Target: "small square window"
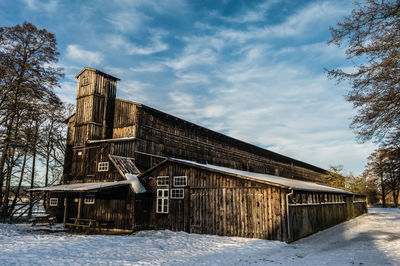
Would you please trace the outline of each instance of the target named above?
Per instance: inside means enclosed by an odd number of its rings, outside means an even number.
[[[157,186],[168,186],[169,184],[169,176],[158,176],[157,179]]]
[[[182,188],[174,188],[176,189],[171,189],[171,199],[184,199],[184,189]]]
[[[58,198],[50,198],[49,202],[49,206],[58,206]]]
[[[98,172],[105,172],[109,170],[109,162],[99,162],[98,165]]]
[[[82,80],[82,86],[85,86],[89,84],[89,82],[87,77],[83,77]]]
[[[85,195],[84,202],[84,204],[94,204],[95,202],[95,196],[92,194],[88,195]]]
[[[177,187],[183,187],[187,186],[187,176],[175,176],[174,179],[174,186]]]

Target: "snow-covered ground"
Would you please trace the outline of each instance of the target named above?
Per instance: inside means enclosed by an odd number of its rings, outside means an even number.
[[[181,232],[161,231],[151,231],[141,232],[134,235],[73,235],[66,233],[48,233],[41,231],[35,231],[32,226],[0,224],[0,265],[79,265],[83,264],[118,265],[230,265],[267,264],[304,265],[400,265],[400,209],[369,209],[369,213],[354,219],[290,244],[274,241],[229,237],[189,234]]]

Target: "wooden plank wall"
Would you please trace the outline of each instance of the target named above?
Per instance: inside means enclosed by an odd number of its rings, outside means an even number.
[[[296,204],[289,204],[289,211],[290,231],[291,241],[293,241],[309,235],[337,224],[356,217],[367,212],[366,200],[365,197],[359,197],[359,201],[354,201],[355,196],[343,194],[315,193],[298,193],[292,196],[291,203],[296,198]]]
[[[115,108],[113,128],[113,138],[134,137],[136,136],[136,132],[137,116],[137,109],[136,104],[126,101],[119,99],[115,99]]]
[[[82,196],[82,201],[81,218],[90,219],[95,219],[101,221],[112,222],[113,228],[120,229],[126,229],[131,230],[135,227],[133,218],[134,210],[134,199],[135,195],[127,185],[126,187],[116,188],[101,192],[93,193],[88,192],[80,194],[78,193],[70,193],[69,210],[67,220],[77,217],[78,209],[77,211],[78,205],[75,200]],[[84,195],[93,194],[95,195],[95,204],[83,204]]]
[[[318,205],[302,206],[289,206],[289,217],[291,233],[291,240],[296,240],[342,222],[346,220],[346,204],[342,203],[335,204]]]
[[[285,191],[279,188],[224,175],[196,168],[169,163],[164,167],[154,171],[143,179],[153,196],[153,205],[150,217],[150,226],[154,228],[205,234],[213,234],[227,236],[236,236],[277,240],[285,241],[287,237],[287,227],[286,212]],[[172,188],[173,176],[184,175],[188,176],[188,185],[185,189],[185,199],[170,199],[170,208],[168,214],[156,214],[156,194],[157,188],[166,188],[156,186],[156,176],[170,176],[170,188]]]
[[[90,70],[86,70],[78,77],[78,85],[77,100],[75,118],[75,129],[74,144],[75,146],[84,145],[87,140],[93,140],[105,138],[111,138],[113,133],[112,129],[113,125],[115,104],[116,86],[116,81],[100,73]],[[83,80],[87,80],[89,83],[83,83]]]
[[[279,162],[273,157],[272,153],[212,131],[192,124],[146,107],[138,107],[137,146],[137,150],[142,152],[165,156],[180,158],[194,161],[219,165],[241,170],[271,174],[277,174],[284,177],[317,181],[323,181],[321,173],[315,170],[297,166],[292,164]],[[143,168],[147,168],[151,165],[138,165]],[[138,161],[146,161],[146,158],[138,158]],[[136,157],[143,157],[141,154]]]
[[[70,169],[70,173],[64,173],[63,179],[63,183],[69,183],[90,182],[107,182],[124,180],[124,179],[114,165],[109,159],[108,154],[110,154],[110,149],[114,147],[114,146],[107,142],[102,143],[95,143],[88,145],[85,147],[80,147],[72,149],[73,154],[72,159],[73,157],[72,164]],[[109,162],[109,171],[103,172],[98,171],[98,162]]]

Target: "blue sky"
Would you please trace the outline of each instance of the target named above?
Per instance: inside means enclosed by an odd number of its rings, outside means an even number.
[[[374,147],[371,143],[359,144],[348,126],[354,113],[351,104],[344,99],[348,86],[328,79],[324,70],[339,67],[351,70],[351,63],[345,60],[345,49],[326,45],[330,36],[329,27],[350,13],[353,7],[351,1],[305,1],[281,0],[259,1],[195,1],[175,0],[153,1],[148,0],[82,1],[40,0],[0,0],[0,26],[10,26],[27,21],[56,34],[60,56],[59,66],[64,67],[66,75],[56,93],[65,101],[75,103],[77,82],[74,77],[84,66],[96,68],[120,78],[117,97],[142,103],[228,135],[327,169],[331,165],[343,164],[346,170],[358,175],[362,172],[368,156]]]

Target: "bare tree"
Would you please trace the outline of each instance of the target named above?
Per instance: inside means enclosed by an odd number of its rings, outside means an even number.
[[[7,161],[10,157],[10,145],[14,140],[12,139],[13,131],[17,130],[16,123],[18,112],[27,107],[21,104],[24,99],[29,99],[43,104],[52,105],[60,104],[60,100],[51,89],[55,86],[59,86],[58,79],[63,76],[62,69],[51,66],[58,61],[57,57],[59,53],[57,52],[55,35],[46,31],[45,29],[39,29],[31,23],[26,22],[21,25],[17,25],[13,27],[0,27],[0,74],[1,76],[0,89],[5,95],[0,96],[0,125],[4,127],[4,138],[2,145],[0,161],[0,187],[3,188],[5,177],[11,174],[9,167],[5,167]],[[3,196],[1,188],[0,195],[1,217],[6,218],[8,214],[9,189],[6,188]]]
[[[356,2],[356,8],[335,27],[331,27],[332,38],[329,43],[340,46],[347,45],[346,56],[355,64],[355,72],[349,72],[339,69],[328,71],[329,77],[342,81],[347,80],[351,82],[353,88],[348,92],[347,100],[353,103],[354,108],[358,111],[352,122],[351,126],[362,141],[373,139],[377,141],[383,140],[388,134],[400,131],[400,25],[400,0],[367,0],[360,3]]]

